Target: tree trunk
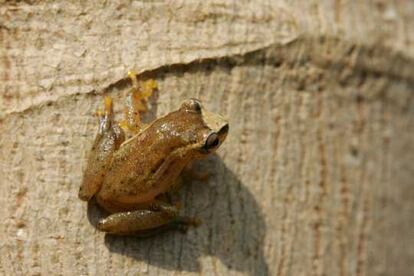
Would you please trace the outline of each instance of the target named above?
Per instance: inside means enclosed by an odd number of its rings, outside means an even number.
[[[0,175],[0,217],[0,275],[100,275],[173,274],[318,275],[408,275],[414,271],[414,148],[413,144],[414,130],[414,2],[410,1],[233,1],[190,1],[23,1],[5,1],[0,4]],[[108,236],[98,231],[89,223],[86,204],[76,198],[86,160],[97,126],[95,110],[102,105],[104,94],[114,97],[117,119],[121,118],[124,101],[130,85],[125,73],[134,67],[142,78],[153,78],[159,83],[159,91],[151,100],[147,121],[176,109],[182,100],[191,97],[199,98],[208,109],[226,115],[230,122],[230,133],[219,154],[197,163],[198,169],[209,173],[208,181],[190,180],[181,191],[184,214],[200,217],[204,224],[185,233],[169,232],[146,239]],[[89,208],[89,216],[97,210]]]

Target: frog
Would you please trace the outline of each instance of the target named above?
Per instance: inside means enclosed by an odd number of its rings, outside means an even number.
[[[178,109],[156,119],[146,125],[141,122],[140,115],[146,109],[145,105],[152,93],[157,88],[157,84],[151,80],[146,82],[138,81],[136,72],[128,72],[132,85],[131,93],[128,97],[124,120],[117,124],[114,118],[113,103],[112,97],[106,96],[104,100],[104,109],[97,112],[99,120],[99,127],[89,155],[78,195],[81,200],[89,202],[93,201],[108,214],[101,217],[95,226],[100,231],[114,235],[131,235],[147,237],[170,228],[185,230],[192,226],[198,226],[201,221],[197,218],[180,216],[180,202],[173,203],[169,193],[177,188],[181,174],[193,161],[207,156],[214,153],[222,144],[226,138],[229,130],[229,122],[221,115],[208,111],[199,100],[192,98],[185,100]]]

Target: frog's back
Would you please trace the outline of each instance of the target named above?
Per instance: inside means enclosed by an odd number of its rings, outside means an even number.
[[[157,185],[149,179],[154,171],[156,171],[162,161],[163,161],[159,153],[151,147],[137,147],[138,143],[129,143],[122,147],[114,156],[110,167],[105,176],[103,184],[98,196],[101,200],[109,202],[116,205],[124,205],[147,202],[152,200],[156,196],[153,185]],[[145,137],[139,137],[139,139],[145,139]]]
[[[168,172],[162,177],[155,179],[154,175],[165,161],[168,156],[176,149],[181,147],[190,141],[183,141],[182,135],[176,135],[184,131],[179,129],[181,127],[173,124],[178,121],[168,117],[165,117],[158,120],[146,129],[121,146],[121,147],[114,155],[110,167],[105,176],[102,187],[97,196],[100,202],[108,205],[111,204],[120,208],[129,209],[137,204],[150,202],[158,195],[166,191],[176,180],[182,169],[186,164],[186,160],[180,160],[180,162],[174,162],[168,166]],[[196,140],[196,137],[187,137],[187,139]],[[176,114],[169,114],[170,117]]]

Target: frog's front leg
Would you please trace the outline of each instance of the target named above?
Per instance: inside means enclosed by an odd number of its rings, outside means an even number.
[[[190,226],[196,226],[200,223],[197,219],[179,216],[177,207],[166,203],[160,204],[156,203],[151,209],[139,210],[116,213],[98,221],[97,228],[100,230],[111,234],[122,235],[127,235],[148,236],[170,229],[178,229],[182,230],[187,228]]]
[[[108,95],[105,99],[105,106],[104,111],[99,111],[97,112],[99,119],[99,128],[88,159],[86,170],[85,169],[83,180],[78,195],[80,199],[87,201],[98,192],[101,186],[113,154],[120,146],[125,139],[122,129],[114,122],[113,115],[112,99]]]
[[[141,121],[140,113],[147,111],[146,103],[148,99],[157,88],[157,84],[154,79],[148,80],[144,82],[138,79],[135,71],[129,71],[128,75],[131,80],[132,86],[130,93],[127,98],[127,101],[125,109],[125,120],[121,121],[120,126],[125,130],[133,134],[136,134],[143,127],[143,123]]]

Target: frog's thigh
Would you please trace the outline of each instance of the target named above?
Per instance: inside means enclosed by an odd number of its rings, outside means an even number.
[[[197,226],[200,224],[199,220],[193,218],[177,216],[170,222],[156,228],[148,229],[139,231],[132,233],[128,233],[135,236],[144,238],[146,237],[150,237],[171,230],[178,230],[182,232],[186,232],[190,226]]]
[[[125,234],[123,235],[133,234],[141,231],[148,230],[162,226],[172,222],[177,215],[169,212],[158,211],[148,210],[137,210],[133,211],[116,213],[109,216],[107,218],[101,219],[97,225],[97,228],[102,231],[114,234]]]
[[[99,129],[94,141],[93,146],[88,159],[87,165],[79,192],[79,198],[86,201],[90,199],[100,188],[112,157],[113,152],[116,151],[125,139],[123,131],[113,122],[112,101],[110,97],[105,97],[105,108],[103,112],[99,111],[98,113],[99,117]]]

